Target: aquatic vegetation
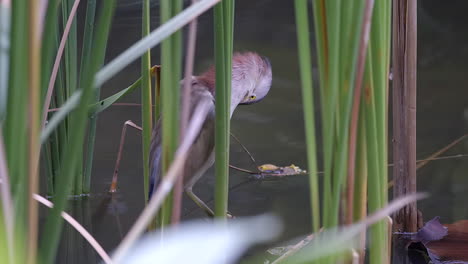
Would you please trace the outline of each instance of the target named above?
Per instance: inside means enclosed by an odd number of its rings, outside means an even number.
[[[0,209],[0,260],[12,263],[51,263],[56,257],[62,229],[65,213],[70,195],[77,197],[90,193],[97,116],[125,96],[141,88],[142,155],[144,189],[141,196],[147,201],[149,186],[149,159],[151,132],[156,121],[162,114],[162,147],[163,173],[162,182],[112,256],[101,255],[104,260],[119,262],[137,251],[132,250],[159,211],[160,229],[180,220],[182,172],[189,148],[197,135],[208,110],[206,104],[196,105],[193,117],[187,119],[188,103],[180,102],[182,71],[182,35],[181,28],[214,6],[215,111],[216,115],[215,148],[216,155],[214,213],[221,221],[228,216],[229,174],[229,146],[234,25],[234,0],[197,0],[184,9],[182,1],[161,1],[155,4],[147,0],[142,1],[141,39],[108,63],[104,62],[116,1],[87,1],[83,38],[79,37],[76,16],[80,0],[48,0],[46,6],[38,6],[38,1],[0,0],[0,192],[2,203]],[[314,260],[324,263],[334,263],[349,258],[351,249],[356,259],[364,260],[366,232],[370,230],[369,263],[389,263],[390,225],[387,215],[416,198],[411,196],[397,206],[387,205],[388,175],[388,90],[389,82],[391,1],[356,0],[312,0],[314,30],[310,29],[308,0],[295,0],[295,6],[307,154],[307,171],[294,165],[282,166],[267,163],[256,167],[252,173],[268,179],[308,173],[310,195],[311,231],[303,249],[287,252],[279,261],[298,263]],[[235,257],[249,244],[273,238],[279,228],[261,217],[261,222],[247,222],[247,226],[255,224],[256,229],[240,228],[234,232],[241,240],[219,240],[232,243],[247,242],[208,252],[220,255],[236,246]],[[128,87],[104,99],[100,99],[100,87],[131,63],[141,58],[140,71],[141,77]],[[45,216],[44,226],[39,226],[37,202],[32,198],[39,193],[39,179],[44,179],[47,193],[55,205]],[[196,239],[231,231],[218,224],[195,227]],[[151,32],[150,6],[160,8],[160,26]],[[161,67],[151,68],[151,49],[161,44]],[[312,78],[313,60],[318,64],[318,80],[315,84]],[[164,255],[150,249],[149,257],[154,260]],[[183,243],[186,238],[176,233],[176,242]],[[152,76],[161,69],[153,88]],[[262,98],[253,95],[251,103]],[[314,113],[318,102],[321,113]],[[184,74],[192,74],[188,65]],[[161,238],[153,236],[152,243]],[[314,46],[309,32],[313,32]],[[188,58],[186,65],[194,64]],[[40,227],[43,235],[38,239]]]

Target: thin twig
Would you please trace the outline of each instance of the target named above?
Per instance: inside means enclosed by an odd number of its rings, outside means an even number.
[[[145,230],[160,207],[165,198],[170,192],[177,178],[181,176],[181,170],[183,169],[188,153],[190,147],[198,134],[205,119],[211,102],[206,100],[200,102],[195,111],[188,127],[186,135],[176,153],[173,161],[166,175],[162,180],[155,193],[151,198],[146,207],[126,236],[116,250],[113,256],[113,261],[119,263],[138,238]]]
[[[77,11],[80,0],[75,0],[69,15],[62,37],[57,53],[53,68],[51,75],[45,100],[43,108],[42,129],[43,130],[45,126],[47,118],[48,110],[50,106],[51,99],[54,88],[55,81],[58,73],[58,71],[65,46],[70,30],[72,24]]]
[[[89,243],[96,251],[103,260],[105,263],[109,264],[113,263],[109,256],[102,247],[86,229],[78,222],[71,216],[65,212],[61,212],[61,216],[86,239]],[[50,208],[54,207],[52,203],[45,198],[37,194],[33,194],[33,198],[40,203]]]
[[[191,98],[191,88],[193,69],[194,60],[196,43],[197,27],[197,18],[194,18],[189,25],[187,52],[184,71],[185,71],[183,87],[182,106],[180,129],[180,135],[179,141],[180,143],[185,136],[185,132],[188,125],[189,121]],[[176,182],[174,190],[173,199],[173,204],[171,220],[172,224],[178,224],[180,221],[182,206],[183,178],[184,177],[179,177]],[[192,0],[192,4],[196,4],[197,0]]]
[[[238,167],[237,167],[233,165],[229,165],[229,167],[235,170],[236,170],[247,173],[252,174],[261,174],[261,172],[256,172],[245,169]]]
[[[424,160],[419,163],[416,167],[416,170],[426,165],[429,161],[434,160],[434,159],[450,149],[451,148],[459,143],[463,140],[468,136],[468,133],[455,140],[448,145],[439,150],[432,154]]]
[[[231,137],[233,137],[243,149],[249,156],[255,167],[256,168],[258,169],[258,165],[257,165],[256,161],[253,156],[248,150],[235,135],[231,132],[230,133]]]
[[[459,143],[468,136],[468,133],[453,141],[449,144],[439,150],[435,152],[425,159],[416,161],[417,165],[416,166],[416,170],[420,169],[421,168],[426,165],[427,165],[428,162],[435,160],[439,160],[455,158],[459,158],[463,157],[468,156],[467,154],[461,154],[449,156],[437,157],[440,155],[444,153]],[[394,186],[394,180],[391,180],[388,185],[388,189]],[[393,164],[389,164],[389,167],[394,165]]]

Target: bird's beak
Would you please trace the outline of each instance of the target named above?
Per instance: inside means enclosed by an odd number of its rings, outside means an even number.
[[[265,97],[261,98],[258,98],[257,96],[257,98],[253,100],[249,100],[247,96],[246,99],[245,99],[240,103],[238,104],[241,105],[248,105],[256,103],[262,100]]]

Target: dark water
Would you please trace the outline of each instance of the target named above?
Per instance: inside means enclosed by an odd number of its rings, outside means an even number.
[[[232,118],[232,131],[252,153],[259,164],[270,163],[281,165],[294,164],[306,169],[306,156],[295,31],[293,1],[260,0],[256,1],[238,0],[236,4],[235,40],[234,47],[236,51],[252,50],[270,58],[274,75],[272,88],[268,97],[259,104],[239,107]],[[420,1],[419,10],[417,148],[418,158],[424,158],[468,131],[468,107],[467,72],[468,46],[466,10],[468,3],[464,1],[445,1],[428,0]],[[140,132],[132,130],[128,132],[119,175],[119,191],[111,197],[107,194],[116,158],[122,124],[129,119],[140,125],[140,107],[115,106],[99,115],[91,196],[83,200],[73,201],[70,211],[89,230],[108,252],[116,246],[135,221],[144,206]],[[265,212],[274,212],[282,217],[286,228],[283,239],[309,233],[310,215],[308,211],[308,184],[306,176],[297,176],[278,181],[248,183],[234,188],[230,191],[229,211],[236,216],[256,215]],[[468,208],[465,203],[468,196],[468,164],[466,157],[432,162],[418,171],[418,190],[430,192],[432,197],[419,203],[419,209],[423,212],[425,220],[437,215],[446,223],[468,218]],[[108,61],[140,38],[140,15],[139,4],[134,4],[136,0],[121,1],[112,31],[109,44]],[[78,263],[92,263],[99,259],[88,246],[74,231],[66,229],[61,245],[59,262]],[[196,73],[202,72],[213,61],[212,18],[210,12],[200,17],[196,58]],[[128,67],[103,87],[102,96],[108,96],[126,87],[139,77],[139,61]],[[193,189],[205,201],[212,200],[214,180],[212,169]],[[231,164],[241,167],[253,169],[248,157],[234,141],[231,145]],[[204,217],[204,213],[189,200],[185,198],[183,213],[186,219]],[[247,175],[232,170],[230,177],[232,187],[247,179]],[[457,146],[445,155],[468,154],[468,141]],[[122,101],[126,102],[140,102],[140,93],[136,92]],[[152,63],[159,64],[159,50],[154,48]],[[154,29],[160,18],[153,15]],[[157,14],[157,4],[153,4],[152,14]]]

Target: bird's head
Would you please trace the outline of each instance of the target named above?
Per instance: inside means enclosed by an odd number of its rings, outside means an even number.
[[[232,86],[232,95],[233,99],[232,104],[236,101],[240,104],[251,104],[259,101],[266,97],[270,89],[272,80],[272,71],[270,62],[267,58],[252,52],[245,53],[236,53],[233,57]]]
[[[268,93],[271,86],[272,78],[272,71],[270,61],[265,57],[259,55],[253,52],[247,52],[243,53],[234,53],[232,61],[232,77],[231,100],[231,115],[238,104],[250,104],[255,103],[263,99]],[[197,77],[198,82],[208,88],[214,97],[215,91],[215,68],[212,66],[203,74]]]

